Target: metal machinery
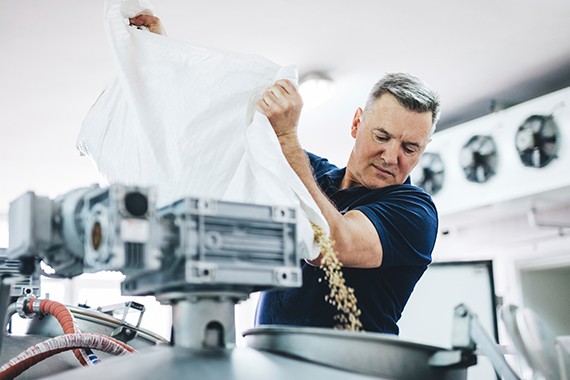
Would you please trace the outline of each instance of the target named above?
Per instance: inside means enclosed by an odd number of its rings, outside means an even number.
[[[63,371],[43,372],[52,379],[101,379],[145,378],[248,379],[421,379],[466,379],[468,367],[476,362],[475,343],[492,346],[492,342],[473,339],[473,324],[458,322],[465,328],[458,334],[460,343],[451,350],[409,342],[388,335],[312,328],[291,328],[267,326],[244,332],[247,347],[235,348],[234,305],[254,290],[300,286],[302,281],[296,242],[296,210],[292,208],[236,203],[194,198],[186,198],[156,210],[154,191],[144,188],[113,185],[108,188],[93,187],[77,189],[53,200],[28,192],[11,203],[9,215],[10,240],[9,257],[20,260],[23,273],[33,273],[40,259],[53,268],[58,276],[72,277],[82,273],[104,270],[120,270],[126,275],[121,291],[127,295],[153,295],[164,304],[172,305],[173,314],[172,339],[169,344],[152,345],[135,354],[109,359],[96,366]],[[74,312],[80,318],[103,325],[101,318],[79,309]],[[164,343],[161,339],[136,327],[132,329],[156,343]],[[2,355],[2,365],[10,358]],[[460,320],[471,314],[463,312]]]

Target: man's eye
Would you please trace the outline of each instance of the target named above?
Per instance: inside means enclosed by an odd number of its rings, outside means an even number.
[[[417,151],[413,148],[408,147],[404,147],[403,149],[406,154],[412,154],[416,152]]]
[[[387,136],[383,135],[374,134],[374,138],[378,141],[383,142],[388,141],[389,138]]]

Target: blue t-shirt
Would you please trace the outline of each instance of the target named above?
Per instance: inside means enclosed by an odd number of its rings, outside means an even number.
[[[346,284],[354,289],[361,314],[360,318],[364,331],[399,334],[397,323],[415,285],[429,265],[437,233],[438,223],[437,211],[430,196],[421,189],[410,184],[409,177],[405,184],[375,189],[360,187],[339,190],[346,169],[340,169],[330,163],[325,159],[307,152],[314,173],[319,186],[341,213],[357,209],[369,218],[377,230],[383,248],[383,259],[380,267],[370,269],[342,268]],[[302,261],[303,284],[301,288],[276,289],[262,292],[258,303],[256,315],[256,324],[288,325],[322,327],[334,327],[336,323],[334,317],[337,313],[336,308],[325,301],[325,297],[330,291],[324,279],[324,273],[320,268],[312,266]]]

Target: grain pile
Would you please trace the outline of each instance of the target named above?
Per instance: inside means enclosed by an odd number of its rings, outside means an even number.
[[[340,329],[358,331],[362,331],[362,325],[359,319],[361,312],[357,306],[357,302],[353,288],[347,286],[341,270],[342,266],[333,248],[334,242],[324,232],[320,227],[313,225],[315,239],[321,249],[321,260],[320,267],[324,272],[324,278],[327,282],[330,290],[328,295],[325,296],[325,300],[337,308],[338,314],[334,317],[337,324],[335,328]]]

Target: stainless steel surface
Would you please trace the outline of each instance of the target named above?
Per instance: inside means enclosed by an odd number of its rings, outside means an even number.
[[[531,310],[527,308],[520,308],[514,305],[505,305],[501,310],[501,316],[505,324],[506,329],[514,344],[516,349],[525,360],[532,370],[535,378],[541,378],[557,380],[562,378],[562,374],[559,371],[559,365],[557,360],[556,343],[556,337],[552,330]]]
[[[166,346],[153,347],[136,354],[108,360],[101,364],[93,367],[74,370],[47,378],[51,380],[71,380],[155,379],[168,380],[172,379],[199,380],[317,380],[323,379],[330,380],[388,380],[389,378],[375,377],[341,370],[326,366],[314,364],[248,348],[195,350],[178,347]]]
[[[479,350],[490,359],[496,371],[503,380],[520,380],[520,377],[515,373],[506,360],[497,343],[494,342],[484,330],[482,326],[477,319],[473,319],[471,325],[471,335],[476,343]]]
[[[67,307],[72,313],[81,332],[86,332],[99,333],[121,339],[120,333],[124,329],[128,329],[136,333],[136,337],[132,340],[127,340],[127,343],[137,350],[157,344],[162,343],[167,343],[168,340],[148,330],[131,325],[107,314],[91,309],[69,306]],[[45,338],[58,336],[63,334],[62,328],[54,317],[50,316],[45,316],[41,318],[34,318],[30,323],[27,332],[30,335],[40,336]],[[125,335],[131,336],[130,333]]]
[[[265,326],[244,332],[247,346],[253,348],[353,372],[383,378],[395,379],[452,380],[466,379],[467,373],[467,368],[434,368],[428,365],[429,358],[436,353],[445,350],[441,348],[401,340],[395,336],[382,334],[344,331],[330,329]]]
[[[467,352],[471,352],[476,348],[490,360],[497,374],[504,380],[519,380],[520,378],[514,371],[506,360],[500,346],[490,336],[485,330],[479,321],[476,314],[471,311],[465,304],[459,304],[454,311],[452,343],[453,348],[457,350],[462,350]]]
[[[204,294],[199,297],[187,295],[185,299],[178,300],[172,305],[173,317],[173,343],[178,346],[182,347],[199,349],[216,347],[221,348],[235,346],[235,305],[239,299],[245,298],[245,294],[236,296],[231,294],[225,295],[221,292],[210,294]]]

